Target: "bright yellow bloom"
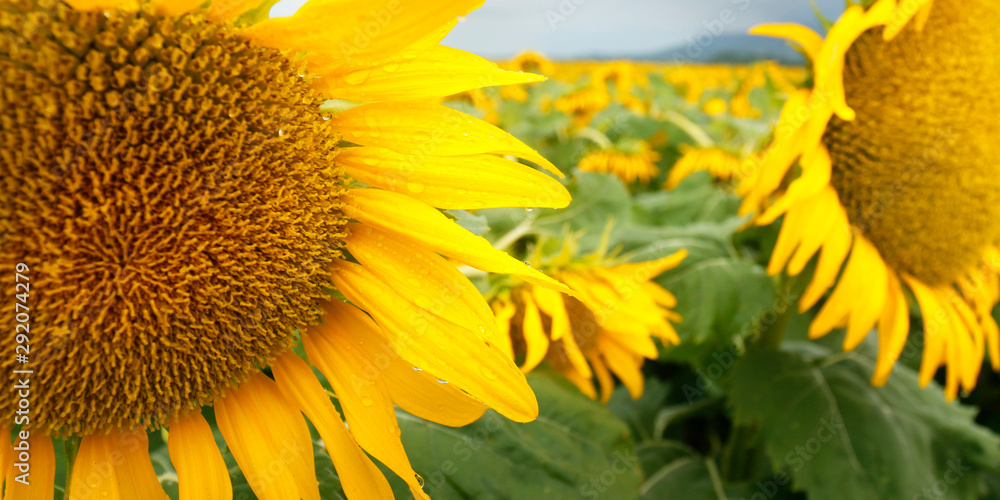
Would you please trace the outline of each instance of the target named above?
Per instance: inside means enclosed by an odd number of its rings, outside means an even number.
[[[677,265],[687,256],[685,250],[654,261],[622,264],[598,254],[573,263],[571,244],[567,244],[562,253],[551,262],[539,264],[543,269],[572,288],[574,296],[563,295],[549,288],[527,284],[504,290],[490,301],[501,333],[509,333],[510,339],[504,346],[510,356],[523,355],[522,371],[528,373],[545,360],[593,400],[599,397],[592,380],[598,379],[601,403],[607,403],[614,388],[612,373],[624,384],[633,398],[638,399],[643,393],[643,377],[641,371],[644,360],[659,357],[653,338],[658,338],[666,345],[679,344],[680,340],[671,322],[680,322],[682,318],[671,309],[676,306],[675,296],[650,280]]]
[[[720,98],[711,98],[703,106],[703,111],[710,116],[719,116],[725,113],[728,108],[726,101]]]
[[[321,434],[349,499],[393,497],[388,484],[368,454],[406,480],[415,498],[427,498],[400,444],[393,405],[446,426],[472,422],[488,407],[518,422],[535,419],[538,405],[521,372],[502,349],[491,310],[479,292],[446,258],[489,272],[508,273],[554,291],[568,288],[467,232],[438,210],[509,206],[564,207],[570,196],[557,180],[507,157],[519,157],[558,173],[541,155],[494,126],[428,101],[483,86],[538,81],[540,76],[504,71],[477,56],[437,44],[458,20],[481,1],[312,0],[289,18],[261,19],[258,1],[0,1],[0,267],[25,263],[30,277],[32,395],[32,487],[10,482],[4,498],[52,498],[55,463],[50,435],[82,437],[66,498],[165,499],[147,454],[146,431],[164,426],[182,500],[232,498],[229,474],[201,408],[213,405],[218,427],[258,499],[319,498],[312,445],[304,414]],[[307,363],[290,351],[299,332],[309,360],[335,389],[347,426]],[[16,406],[12,393],[0,402],[8,434]],[[11,387],[14,359],[0,362]],[[13,308],[3,308],[2,324],[14,325]],[[13,327],[2,333],[8,346],[16,343]],[[329,296],[329,289],[344,295],[352,305]],[[260,372],[269,365],[275,379]]]
[[[553,63],[546,58],[543,54],[532,51],[524,51],[519,54],[511,61],[501,64],[502,68],[514,71],[537,73],[542,75],[551,76],[555,71],[555,67]]]
[[[811,308],[834,283],[835,289],[810,326],[810,336],[819,337],[838,327],[848,327],[844,349],[854,349],[877,324],[880,351],[872,384],[883,385],[904,346],[910,323],[905,287],[912,292],[923,314],[925,333],[920,382],[927,385],[941,365],[947,366],[946,393],[949,398],[974,387],[987,350],[995,369],[1000,368],[1000,333],[990,313],[998,298],[1000,212],[1000,126],[1000,94],[995,83],[1000,79],[1000,35],[995,28],[1000,21],[1000,5],[991,0],[878,0],[869,9],[851,5],[824,39],[800,25],[778,25],[755,28],[754,33],[788,38],[801,45],[814,64],[814,88],[794,93],[785,106],[760,170],[743,184],[744,212],[763,210],[757,221],[763,225],[785,216],[768,272],[798,274],[818,251],[820,255],[813,280],[800,302],[801,309]],[[771,205],[770,199],[797,160],[802,170]]]
[[[688,145],[681,145],[679,149],[683,156],[671,167],[667,180],[664,185],[664,189],[675,189],[681,181],[697,171],[707,171],[716,179],[723,181],[728,181],[732,179],[740,180],[746,175],[746,171],[753,168],[755,162],[753,158],[744,161],[723,149],[715,147],[709,148],[698,148]]]
[[[629,184],[636,182],[649,183],[660,171],[655,163],[660,160],[661,156],[658,152],[652,150],[651,146],[645,141],[635,141],[633,146],[626,149],[609,149],[592,151],[586,154],[577,167],[583,171],[614,174],[619,177],[624,183]]]
[[[591,84],[564,96],[559,97],[553,104],[554,108],[573,117],[573,126],[578,129],[587,126],[595,114],[607,108],[611,102],[611,97],[605,85],[595,85]]]

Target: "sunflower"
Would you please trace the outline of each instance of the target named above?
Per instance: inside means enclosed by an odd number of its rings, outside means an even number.
[[[699,148],[685,144],[678,147],[682,156],[671,168],[667,180],[664,185],[664,189],[674,189],[686,178],[696,171],[708,171],[713,178],[723,181],[736,180],[742,179],[745,172],[752,169],[755,162],[753,158],[742,160],[728,151],[717,147]]]
[[[522,371],[529,372],[545,360],[593,400],[599,398],[592,379],[597,378],[602,403],[608,402],[614,387],[612,372],[624,384],[632,397],[638,399],[643,391],[642,365],[645,359],[654,359],[659,355],[653,337],[658,338],[666,345],[679,344],[680,340],[671,322],[679,322],[682,317],[671,310],[677,303],[672,294],[650,280],[679,264],[687,256],[684,250],[654,261],[622,263],[624,259],[604,255],[603,251],[574,261],[574,243],[570,237],[560,254],[548,261],[532,258],[534,264],[568,285],[575,293],[565,296],[550,288],[529,284],[504,288],[497,292],[490,301],[501,332],[511,337],[505,346],[510,356],[523,355]]]
[[[648,142],[640,140],[626,140],[614,145],[607,149],[596,150],[588,153],[579,161],[578,168],[583,171],[614,174],[627,184],[638,182],[647,183],[660,172],[655,163],[661,159],[660,153],[654,151]]]
[[[602,80],[601,84],[590,83],[555,100],[552,107],[573,117],[573,128],[578,129],[588,126],[595,115],[608,107],[611,103],[611,96]]]
[[[388,484],[365,451],[406,480],[416,498],[427,498],[400,444],[393,405],[445,425],[462,425],[477,418],[487,406],[518,422],[535,418],[538,405],[522,374],[502,349],[494,318],[484,298],[445,257],[482,270],[513,274],[542,287],[567,288],[489,245],[437,210],[516,206],[565,207],[570,196],[556,179],[506,157],[523,158],[558,173],[539,153],[489,124],[429,101],[482,86],[535,81],[537,76],[505,71],[474,55],[437,44],[460,18],[481,1],[309,1],[293,17],[268,19],[261,0],[189,1],[2,0],[0,6],[0,266],[30,278],[30,324],[17,319],[30,339],[30,363],[15,364],[13,355],[0,362],[10,387],[20,380],[13,370],[31,370],[29,419],[12,395],[0,401],[8,436],[15,418],[33,451],[30,488],[8,478],[4,498],[53,498],[55,466],[51,436],[67,437],[72,470],[66,498],[165,498],[148,457],[147,430],[164,429],[182,500],[231,498],[230,476],[202,410],[210,406],[228,448],[259,498],[319,498],[312,445],[304,413],[320,433],[349,498],[392,498]],[[290,350],[298,340],[338,397],[347,426],[307,362]],[[1,312],[6,345],[16,345],[14,307]],[[4,445],[0,457],[4,471],[12,471],[12,449]]]
[[[704,113],[710,116],[717,117],[725,113],[728,108],[728,103],[723,99],[716,97],[706,101],[702,107]]]
[[[813,280],[799,301],[802,311],[812,307],[835,282],[835,289],[810,326],[810,336],[819,337],[838,327],[847,327],[844,350],[854,349],[876,324],[880,350],[872,384],[884,384],[905,343],[909,327],[907,288],[923,313],[924,333],[920,384],[927,385],[941,365],[946,365],[946,395],[951,398],[974,387],[987,350],[994,369],[1000,368],[1000,335],[990,312],[998,297],[1000,212],[1000,123],[994,118],[1000,111],[996,82],[1000,77],[1000,35],[995,28],[1000,21],[1000,5],[991,0],[880,0],[867,7],[851,5],[824,39],[800,25],[774,25],[755,28],[754,33],[787,38],[800,45],[813,63],[813,88],[790,95],[759,171],[743,184],[743,212],[762,210],[757,222],[767,224],[785,215],[780,235],[768,271],[799,274],[813,255],[821,251]],[[793,180],[771,205],[768,200],[790,174]],[[800,173],[788,174],[798,159]]]

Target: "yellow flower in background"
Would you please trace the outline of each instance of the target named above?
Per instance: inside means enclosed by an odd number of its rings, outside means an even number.
[[[674,189],[686,178],[696,171],[708,171],[716,180],[727,181],[732,179],[741,180],[745,174],[745,170],[750,169],[755,162],[752,158],[745,161],[718,147],[704,148],[699,148],[684,144],[678,147],[682,157],[671,167],[664,189]]]
[[[573,116],[573,127],[577,129],[585,127],[589,124],[595,114],[607,108],[611,102],[611,97],[605,85],[587,85],[580,89],[557,98],[553,103],[554,109]]]
[[[534,51],[523,51],[512,60],[508,62],[501,64],[501,68],[514,71],[536,73],[543,75],[550,76],[555,72],[555,67],[553,63],[542,54]]]
[[[635,400],[642,396],[644,380],[641,371],[644,360],[658,358],[658,349],[652,338],[659,338],[666,346],[679,344],[680,340],[671,322],[680,322],[682,318],[671,309],[676,306],[676,297],[651,280],[662,273],[677,266],[687,256],[684,250],[658,260],[634,263],[620,263],[619,259],[603,256],[603,252],[575,261],[572,240],[568,240],[562,252],[550,262],[539,265],[549,274],[570,286],[574,295],[564,295],[550,288],[527,284],[504,289],[490,301],[501,333],[509,333],[510,340],[504,346],[510,356],[523,355],[522,370],[527,374],[545,360],[593,400],[599,397],[593,381],[597,378],[601,403],[607,403],[614,389],[612,374],[622,381]]]
[[[718,98],[712,98],[705,102],[703,106],[703,111],[710,116],[716,117],[726,113],[728,106],[725,100]]]
[[[909,328],[909,308],[904,289],[911,290],[924,316],[924,352],[919,382],[927,384],[941,365],[947,366],[946,393],[949,398],[974,387],[987,350],[995,370],[1000,367],[1000,334],[990,313],[1000,294],[998,286],[1000,219],[1000,132],[1000,94],[995,83],[1000,79],[1000,5],[991,0],[880,0],[867,9],[851,5],[824,39],[800,25],[779,25],[758,27],[754,33],[788,38],[801,45],[814,64],[813,89],[796,92],[787,102],[760,170],[743,184],[743,212],[763,209],[757,222],[765,224],[786,216],[768,272],[799,274],[814,254],[821,252],[815,274],[799,305],[803,310],[813,306],[832,285],[837,285],[811,325],[810,336],[819,337],[838,327],[848,327],[844,349],[854,349],[877,324],[880,352],[872,384],[883,385],[904,346]],[[797,159],[802,170],[772,204],[768,203]]]
[[[616,146],[612,149],[597,150],[587,153],[579,163],[578,168],[583,171],[614,174],[627,184],[635,182],[649,183],[660,171],[655,162],[660,161],[661,155],[652,149],[646,141],[637,140]]]
[[[503,350],[492,312],[477,290],[446,258],[486,271],[514,274],[543,288],[569,289],[463,229],[438,210],[509,206],[564,207],[570,196],[557,180],[505,156],[521,157],[559,174],[555,167],[530,148],[490,124],[427,101],[484,86],[537,81],[539,76],[505,71],[477,56],[437,44],[460,17],[477,7],[480,1],[309,1],[291,18],[262,19],[259,0],[208,2],[202,0],[145,2],[25,0],[0,2],[0,124],[0,267],[11,269],[23,262],[30,276],[32,400],[31,411],[32,487],[8,481],[4,498],[52,498],[55,466],[50,436],[82,437],[66,498],[165,499],[148,456],[146,430],[165,427],[182,499],[225,499],[233,496],[228,471],[201,409],[213,405],[219,430],[258,498],[319,498],[312,443],[303,412],[322,435],[348,498],[393,498],[387,482],[368,454],[406,480],[415,498],[427,498],[401,446],[394,405],[446,426],[475,421],[487,406],[518,422],[535,419],[538,405],[521,372]],[[306,362],[290,351],[299,332],[308,357],[335,389],[347,426]],[[8,435],[17,403],[10,396],[0,402]],[[0,362],[10,385],[14,364],[13,356]],[[10,472],[10,447],[3,446],[0,461]],[[13,309],[4,308],[0,318],[13,325]],[[4,332],[7,345],[16,344],[14,328]],[[354,305],[332,298],[328,290],[336,290]]]

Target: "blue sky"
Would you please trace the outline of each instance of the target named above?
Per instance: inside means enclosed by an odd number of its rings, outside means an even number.
[[[810,0],[486,0],[485,5],[465,18],[445,40],[444,44],[491,58],[508,58],[525,49],[538,50],[554,58],[630,55],[656,52],[686,44],[692,38],[711,29],[721,29],[724,35],[745,33],[752,26],[767,22],[799,22],[818,27]],[[844,0],[815,0],[821,11],[829,17],[836,18],[844,7]],[[304,2],[300,0],[284,0],[272,10],[272,15],[287,15]]]

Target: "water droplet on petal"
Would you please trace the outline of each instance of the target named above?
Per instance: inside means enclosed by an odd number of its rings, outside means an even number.
[[[449,382],[444,380],[438,379],[437,378],[437,382],[441,383],[442,384],[448,384]]]
[[[415,478],[417,481],[420,488],[423,488],[425,483],[424,484],[424,480],[419,474],[415,474]]]
[[[374,402],[371,398],[365,397],[361,399],[361,401],[364,406],[368,407],[373,406]]]
[[[414,370],[419,372],[424,370],[421,370],[423,369],[417,367],[413,367]]]

